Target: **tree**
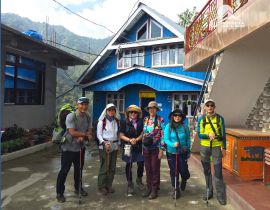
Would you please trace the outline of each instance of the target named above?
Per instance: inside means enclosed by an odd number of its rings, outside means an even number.
[[[190,25],[190,24],[195,17],[197,16],[198,12],[196,11],[196,7],[193,7],[193,10],[186,9],[185,11],[179,14],[178,15],[179,20],[178,23],[179,25],[185,28]]]

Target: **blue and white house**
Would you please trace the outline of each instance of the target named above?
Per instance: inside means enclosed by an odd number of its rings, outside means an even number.
[[[101,53],[86,70],[81,76],[78,81],[83,87],[84,94],[88,91],[93,92],[93,121],[95,122],[98,118],[106,104],[110,102],[116,104],[122,114],[122,118],[126,107],[132,104],[136,104],[142,108],[146,107],[149,101],[156,100],[159,104],[162,110],[160,114],[166,121],[170,112],[177,107],[183,109],[187,115],[191,117],[199,96],[204,77],[204,73],[196,72],[185,72],[183,68],[184,44],[184,29],[174,22],[151,8],[140,2],[136,9],[130,17],[124,24]]]

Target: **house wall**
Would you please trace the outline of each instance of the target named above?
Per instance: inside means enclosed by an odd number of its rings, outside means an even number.
[[[54,122],[56,114],[55,112],[56,108],[56,69],[51,67],[51,63],[47,60],[42,59],[42,57],[35,56],[27,54],[23,54],[18,52],[9,50],[8,52],[12,52],[18,55],[23,55],[26,57],[41,61],[46,63],[45,84],[45,88],[44,105],[4,105],[4,110],[3,121],[4,127],[9,127],[15,124],[19,126],[27,129],[32,128],[39,128],[50,124]],[[2,94],[4,94],[4,84],[2,87]],[[2,55],[5,59],[5,53],[2,53]],[[4,73],[4,70],[0,71]],[[4,48],[4,52],[6,51]],[[0,83],[3,84],[4,82]]]

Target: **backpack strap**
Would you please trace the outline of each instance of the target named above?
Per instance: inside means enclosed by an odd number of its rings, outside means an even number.
[[[103,130],[106,130],[106,119],[105,117],[102,121],[102,126]]]

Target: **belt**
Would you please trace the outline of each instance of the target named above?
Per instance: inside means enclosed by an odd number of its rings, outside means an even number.
[[[108,141],[110,140],[102,139],[106,142],[107,142],[117,143],[118,141],[119,140]],[[102,143],[98,145],[100,146],[104,144],[102,144]]]

